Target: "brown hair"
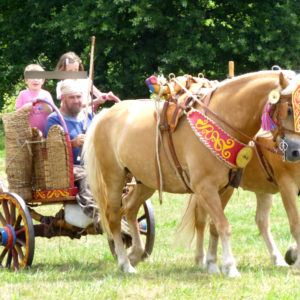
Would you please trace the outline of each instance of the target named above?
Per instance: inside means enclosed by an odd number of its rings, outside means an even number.
[[[84,71],[84,70],[83,66],[82,61],[78,55],[73,52],[68,52],[64,54],[63,54],[60,58],[56,67],[56,70],[59,71],[65,71],[66,69],[67,64],[75,63],[78,62],[79,66],[79,71]]]

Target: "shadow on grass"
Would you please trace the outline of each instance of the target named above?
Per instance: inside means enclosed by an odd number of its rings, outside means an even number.
[[[138,273],[134,274],[126,274],[119,271],[117,262],[109,260],[99,260],[92,263],[86,263],[83,261],[78,261],[55,263],[40,263],[33,266],[29,269],[22,271],[32,275],[44,273],[45,274],[50,273],[60,274],[57,279],[61,278],[63,276],[64,281],[92,281],[96,279],[99,280],[109,277],[118,280],[136,279],[148,281],[157,281],[174,280],[178,281],[196,283],[202,280],[206,282],[212,280],[219,279],[230,280],[232,279],[220,274],[210,274],[204,269],[194,266],[182,266],[181,263],[172,263],[162,266],[145,261],[141,263],[136,267]],[[243,278],[244,277],[250,274],[257,276],[263,274],[268,277],[285,276],[292,271],[291,267],[283,267],[252,265],[241,265],[237,266]],[[293,270],[294,275],[300,275],[300,270]]]

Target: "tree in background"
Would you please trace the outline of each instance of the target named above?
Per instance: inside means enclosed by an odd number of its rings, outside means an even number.
[[[145,79],[153,74],[163,73],[166,77],[169,73],[196,75],[201,72],[209,79],[224,79],[227,74],[227,61],[235,60],[237,74],[264,69],[269,69],[274,65],[279,65],[283,68],[297,69],[299,65],[299,18],[295,12],[299,11],[300,5],[297,0],[283,1],[263,1],[179,0],[73,0],[67,1],[53,0],[41,1],[1,0],[0,5],[0,107],[3,106],[3,94],[7,93],[6,98],[16,94],[15,86],[20,86],[23,76],[23,69],[28,63],[39,62],[48,70],[53,70],[61,54],[70,51],[76,52],[83,60],[86,70],[88,70],[90,45],[91,36],[96,35],[95,56],[95,85],[104,91],[111,90],[122,99],[148,97],[149,93],[144,83]],[[54,94],[55,82],[49,80],[47,88]]]

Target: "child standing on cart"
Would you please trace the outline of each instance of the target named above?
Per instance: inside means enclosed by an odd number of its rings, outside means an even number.
[[[40,103],[36,105],[33,105],[36,99],[41,99],[46,100],[53,104],[54,104],[51,94],[47,90],[41,89],[46,79],[33,79],[25,78],[25,81],[28,87],[27,89],[21,91],[18,96],[17,101],[15,105],[15,109],[26,112],[30,112],[30,123],[31,127],[37,127],[43,134],[45,137],[45,128],[47,120],[48,115],[52,112],[52,108],[48,105],[44,103]],[[31,64],[26,67],[24,73],[28,71],[45,71],[40,65],[36,64]]]

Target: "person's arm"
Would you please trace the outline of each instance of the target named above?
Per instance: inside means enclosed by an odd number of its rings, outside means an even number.
[[[31,103],[27,103],[25,104],[21,107],[17,109],[17,111],[30,112],[33,110],[33,104]]]
[[[24,101],[23,92],[19,92],[21,93],[19,94],[15,105],[15,108],[17,111],[30,112],[33,110],[33,106],[31,102],[25,103],[24,105]]]

